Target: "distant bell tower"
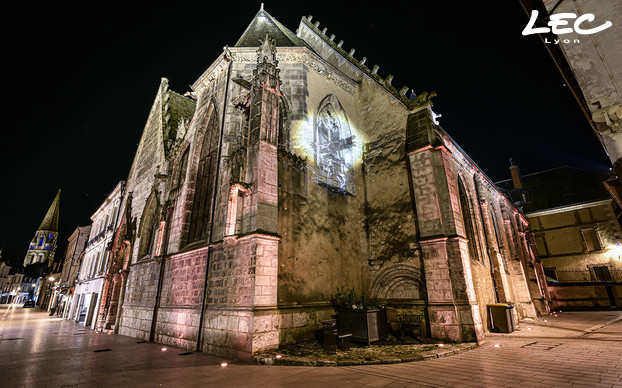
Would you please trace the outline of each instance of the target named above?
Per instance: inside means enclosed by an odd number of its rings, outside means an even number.
[[[23,263],[24,267],[31,264],[40,263],[47,263],[49,267],[53,262],[57,245],[57,240],[59,217],[59,212],[60,190],[59,190],[40,225],[37,230],[30,244]]]

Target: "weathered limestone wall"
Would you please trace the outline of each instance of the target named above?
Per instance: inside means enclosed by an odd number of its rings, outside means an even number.
[[[307,115],[303,120],[292,120],[290,127],[290,148],[292,153],[306,159],[306,165],[295,166],[295,161],[283,161],[279,166],[279,234],[282,238],[279,247],[279,304],[303,303],[329,300],[338,287],[354,287],[361,293],[360,231],[362,224],[360,214],[362,193],[353,195],[333,192],[317,183],[315,156],[309,152],[313,138],[314,123],[313,118],[323,99],[332,92],[342,105],[353,132],[357,129],[356,104],[354,97],[327,80],[312,69],[293,68],[290,76],[286,69],[281,72],[285,85],[284,92],[291,90],[297,91],[295,84],[304,84],[308,86],[306,99],[302,103],[298,93],[288,98],[299,108],[294,113],[294,117],[302,116],[302,108],[306,107]],[[356,188],[361,181],[360,175],[360,163],[354,165]],[[292,182],[286,178],[297,176]]]
[[[172,256],[166,260],[164,274],[160,304],[155,332],[155,341],[185,348],[195,348],[197,339],[206,269],[207,249],[204,248]]]
[[[361,248],[365,271],[363,281],[363,289],[374,298],[388,300],[396,300],[413,302],[424,298],[425,292],[421,275],[422,269],[420,248],[418,242],[414,204],[410,195],[411,187],[409,169],[409,164],[405,162],[406,121],[407,117],[406,110],[378,85],[364,76],[360,82],[359,118],[362,137],[366,142],[362,157],[362,189],[358,191],[363,197],[363,229],[365,233],[361,233]]]
[[[622,285],[612,285],[608,286],[602,285],[581,285],[561,284],[559,285],[549,284],[548,287],[551,297],[551,309],[556,310],[606,308],[617,305],[611,301],[606,288],[609,287],[613,297],[617,302],[618,309],[622,304]]]
[[[155,297],[158,278],[158,264],[152,260],[132,265],[130,270],[126,289],[119,330],[119,334],[148,340],[150,334],[153,315],[153,308],[155,304]]]
[[[229,239],[213,248],[210,264],[207,304],[203,333],[202,349],[210,353],[238,357],[247,360],[254,351],[274,348],[279,342],[278,321],[278,313],[276,309],[276,276],[278,240],[271,236],[259,237],[252,235],[235,239]]]
[[[589,265],[600,264],[608,265],[613,269],[622,269],[622,261],[618,260],[617,244],[622,243],[622,231],[613,210],[613,200],[588,204],[581,208],[570,207],[546,212],[535,212],[526,214],[536,238],[537,247],[539,256],[545,268],[554,268],[558,270],[587,270]],[[602,250],[588,252],[581,230],[592,229],[596,231]]]

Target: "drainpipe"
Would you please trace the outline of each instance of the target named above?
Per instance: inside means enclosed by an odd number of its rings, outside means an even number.
[[[208,276],[212,249],[211,244],[214,228],[214,215],[216,207],[217,191],[220,179],[220,170],[224,132],[226,114],[232,63],[232,58],[229,57],[229,60],[227,74],[227,80],[225,90],[225,95],[223,112],[221,126],[221,132],[219,138],[218,154],[217,159],[216,174],[214,182],[210,216],[210,231],[208,237],[208,244],[205,273],[202,298],[197,337],[196,351],[200,353],[201,349],[202,333],[204,321],[205,308],[207,296]],[[228,52],[227,54],[228,48],[225,47],[225,60],[227,60]]]

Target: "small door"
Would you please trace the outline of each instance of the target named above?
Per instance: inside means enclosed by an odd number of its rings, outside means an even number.
[[[91,299],[91,295],[89,294],[84,294],[81,299],[81,302],[79,306],[78,321],[79,324],[84,324],[87,315],[89,303]]]
[[[97,293],[93,293],[91,294],[90,305],[88,311],[87,319],[85,325],[86,326],[91,326],[94,314],[95,314],[97,299],[98,301],[98,295]]]

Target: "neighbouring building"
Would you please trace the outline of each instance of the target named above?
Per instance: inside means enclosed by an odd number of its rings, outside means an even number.
[[[127,193],[121,206],[126,210],[112,245],[113,268],[110,307],[117,297],[115,317],[105,323],[124,335],[245,359],[261,351],[308,338],[335,312],[329,300],[338,287],[353,288],[395,311],[426,315],[424,331],[443,341],[482,341],[488,329],[487,303],[514,302],[518,318],[534,318],[547,307],[540,290],[527,279],[537,278],[531,246],[528,221],[439,125],[430,100],[435,94],[425,92],[416,97],[407,86],[398,90],[391,84],[393,76],[379,77],[377,66],[370,67],[345,49],[308,17],[303,17],[295,34],[261,9],[233,47],[227,47],[183,96],[170,90],[166,78],[161,81],[127,180]],[[93,274],[87,257],[82,272]],[[99,233],[96,224],[90,235]]]
[[[585,0],[519,0],[529,15],[534,11],[539,11],[536,27],[546,27],[551,14],[573,14],[577,17],[592,15],[593,19],[584,20],[578,27],[589,29],[611,22],[611,26],[599,32],[588,34],[579,34],[572,28],[570,33],[557,36],[552,34],[541,34],[544,44],[597,136],[605,149],[618,176],[622,178],[622,1]],[[565,17],[569,27],[573,27],[575,22],[574,18]],[[622,195],[622,188],[618,185],[616,190]]]
[[[9,274],[12,267],[8,266],[3,260],[0,264],[0,304],[7,303],[8,297],[10,293],[8,284]],[[1,257],[1,248],[0,250],[0,259]]]
[[[92,225],[83,255],[75,287],[72,310],[72,319],[87,327],[95,328],[104,281],[104,277],[109,259],[109,245],[116,230],[120,206],[125,192],[125,182],[121,180],[107,197],[102,204],[91,217]]]
[[[536,242],[538,255],[547,278],[551,302],[554,309],[605,307],[612,306],[622,307],[622,231],[620,225],[622,210],[602,183],[610,180],[610,173],[590,172],[566,166],[521,176],[517,166],[511,166],[512,179],[497,183],[504,188],[517,206],[521,207],[531,226]]]
[[[59,278],[59,296],[57,314],[64,318],[69,318],[73,299],[75,292],[75,286],[83,257],[83,253],[89,238],[90,232],[92,225],[80,226],[76,228],[69,238],[62,266],[62,271]]]
[[[59,216],[59,212],[60,190],[59,190],[29,245],[23,264],[24,268],[25,266],[40,263],[45,267],[49,268],[53,265],[57,243]]]
[[[13,274],[8,274],[6,283],[2,291],[2,295],[0,298],[0,303],[10,303],[21,304],[30,299],[36,300],[36,292],[38,285],[38,280],[17,272]]]

